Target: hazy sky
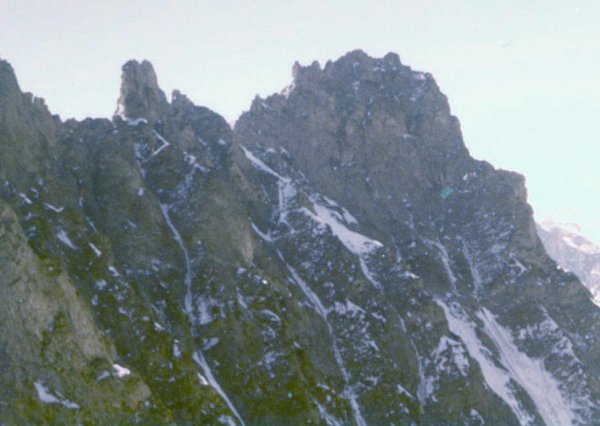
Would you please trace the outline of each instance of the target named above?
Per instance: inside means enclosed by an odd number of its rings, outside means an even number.
[[[399,54],[403,63],[432,73],[449,98],[453,113],[459,117],[468,148],[475,157],[526,175],[530,201],[539,220],[550,219],[579,222],[587,234],[600,243],[600,1],[567,0],[377,1],[336,0],[268,1],[196,1],[58,0],[48,1],[0,0],[0,56],[14,65],[22,88],[46,99],[51,110],[63,117],[112,116],[118,92],[121,65],[129,58],[148,59],[154,63],[162,88],[168,93],[176,87],[198,104],[208,106],[232,121],[249,106],[256,93],[265,96],[289,84],[292,62],[334,59],[357,47],[375,57],[392,50]]]

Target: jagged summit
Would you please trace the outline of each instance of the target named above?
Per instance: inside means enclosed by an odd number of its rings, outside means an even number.
[[[132,119],[144,118],[149,121],[153,122],[161,118],[165,113],[168,107],[168,102],[164,92],[160,89],[155,71],[151,63],[145,59],[141,63],[135,60],[130,60],[123,65],[122,69],[120,95],[117,104],[117,109],[114,116],[126,117]]]
[[[371,68],[382,68],[388,71],[398,71],[402,65],[398,54],[390,52],[382,58],[373,57],[361,50],[357,49],[349,52],[334,61],[327,61],[324,70],[325,73],[346,70],[344,71],[355,70],[359,73],[367,71]]]
[[[178,90],[173,90],[172,95],[172,106],[179,109],[183,109],[190,108],[194,107],[194,103],[189,99],[187,95],[184,94]]]
[[[352,82],[363,79],[377,80],[383,75],[380,73],[397,73],[402,72],[407,73],[411,71],[410,67],[403,66],[400,61],[399,55],[391,51],[382,58],[378,58],[372,57],[358,48],[343,55],[335,61],[328,60],[323,68],[318,61],[313,61],[309,66],[302,66],[299,62],[295,62],[292,69],[292,74],[295,84],[311,81],[316,81],[330,78],[343,80]],[[427,73],[422,75],[430,77]]]
[[[6,60],[0,59],[0,98],[2,98],[16,94],[20,91],[16,76],[12,67]]]
[[[405,209],[403,199],[431,206],[440,199],[439,194],[447,187],[457,188],[461,185],[463,176],[477,169],[464,144],[458,120],[451,113],[448,101],[429,75],[402,65],[398,55],[390,52],[382,58],[374,58],[359,50],[355,50],[321,67],[317,61],[306,67],[295,64],[293,84],[282,93],[264,99],[256,98],[249,112],[243,114],[234,127],[246,145],[275,150],[280,146],[284,147],[297,164],[303,165],[307,177],[333,193],[345,203],[394,205],[395,212]]]

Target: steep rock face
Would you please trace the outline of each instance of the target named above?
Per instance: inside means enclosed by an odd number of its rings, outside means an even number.
[[[58,119],[50,114],[43,100],[30,94],[21,92],[12,68],[7,62],[0,60],[0,137],[3,142],[0,146],[0,172],[5,179],[9,176],[14,177],[21,175],[21,179],[28,179],[33,173],[42,174],[48,165],[47,159],[56,141],[57,123]]]
[[[158,85],[157,77],[151,64],[145,60],[140,63],[132,60],[123,65],[122,70],[122,82],[115,115],[126,119],[129,118],[133,119],[140,118],[154,122],[164,117],[167,113],[169,106],[165,95]]]
[[[282,93],[264,100],[256,99],[250,111],[242,115],[236,124],[236,132],[241,135],[241,141],[249,147],[267,151],[283,147],[286,152],[270,155],[289,156],[311,184],[328,194],[358,215],[364,215],[370,224],[380,224],[383,232],[391,226],[403,226],[415,209],[423,216],[440,216],[455,193],[472,192],[470,186],[485,186],[498,191],[488,198],[499,196],[498,204],[506,202],[513,216],[520,215],[516,223],[523,224],[523,244],[539,250],[539,245],[526,203],[523,177],[508,172],[496,171],[486,163],[477,162],[470,157],[463,143],[458,121],[451,113],[446,98],[439,90],[431,75],[414,71],[401,64],[397,55],[391,53],[382,59],[370,58],[362,51],[354,51],[334,62],[328,62],[322,71],[317,63],[305,68],[296,65],[294,69],[294,83]],[[427,232],[428,224],[420,228],[420,222],[412,223],[419,232]],[[495,185],[487,185],[491,179]]]
[[[596,304],[600,304],[600,247],[582,235],[581,230],[577,225],[569,224],[561,224],[550,222],[542,222],[537,228],[540,237],[549,255],[563,268],[576,274],[590,291]]]
[[[33,253],[13,211],[4,202],[0,203],[0,297],[5,302],[0,310],[0,346],[3,366],[0,372],[0,380],[3,385],[0,394],[0,420],[10,422],[45,422],[74,423],[81,421],[121,420],[125,412],[131,412],[150,395],[147,386],[136,376],[118,379],[115,349],[110,338],[104,336],[97,327],[88,307],[67,275]]]
[[[112,336],[120,366],[132,371],[132,376],[146,378],[145,392],[129,391],[138,398],[130,408],[117,408],[119,421],[129,423],[135,420],[151,422],[188,421],[192,419],[209,422],[228,414],[229,410],[216,391],[203,385],[196,375],[197,368],[190,354],[174,356],[174,352],[183,352],[190,335],[187,315],[182,312],[184,296],[188,290],[181,278],[185,276],[180,245],[174,238],[167,218],[171,220],[168,210],[146,185],[145,178],[158,181],[174,192],[185,176],[178,173],[196,171],[201,166],[192,162],[182,152],[170,163],[165,161],[164,173],[154,175],[151,170],[152,161],[169,145],[158,131],[140,121],[134,125],[128,119],[116,118],[114,124],[107,120],[94,120],[59,122],[52,133],[7,101],[2,108],[18,111],[0,124],[15,136],[6,140],[40,156],[23,158],[7,148],[13,167],[3,168],[2,198],[13,205],[33,251],[46,262],[52,275],[62,273],[71,278],[103,333]],[[178,141],[181,146],[193,144],[195,151],[202,149],[191,129],[207,121],[208,135],[212,137],[223,129],[230,131],[221,118],[200,109],[183,127]],[[81,407],[89,405],[98,410],[93,418],[111,416],[83,392],[71,401]],[[142,103],[152,112],[161,108],[174,115],[186,113],[180,108],[158,107],[151,96]],[[48,420],[63,408],[56,404],[44,404]],[[100,374],[79,379],[91,385],[105,381]],[[172,318],[174,328],[183,328],[182,332],[166,330],[168,318]],[[30,384],[28,390],[31,399],[38,400],[36,389]],[[110,396],[111,404],[121,407],[116,392]],[[90,419],[85,413],[75,409],[75,418]],[[203,155],[202,163],[219,160],[217,153],[213,159]],[[44,366],[50,362],[41,354],[38,362]],[[51,364],[46,366],[60,376],[61,370]],[[50,304],[54,302],[56,288],[50,292]]]
[[[376,60],[357,50],[322,68],[316,63],[306,68],[294,67],[295,82],[281,94],[255,100],[250,111],[239,118],[235,129],[240,142],[279,176],[279,187],[294,186],[287,194],[309,193],[308,209],[317,212],[344,206],[354,215],[348,219],[340,210],[328,227],[339,239],[352,238],[347,229],[340,233],[339,225],[376,238],[384,247],[355,251],[364,275],[383,293],[384,302],[392,299],[404,322],[415,321],[407,339],[413,347],[422,377],[413,393],[418,395],[423,418],[467,420],[471,412],[449,395],[464,379],[465,387],[480,383],[503,401],[498,407],[510,407],[512,414],[491,411],[487,405],[482,416],[488,420],[511,419],[516,422],[588,422],[597,408],[597,370],[591,348],[598,348],[597,325],[598,312],[574,278],[557,271],[538,240],[522,177],[471,159],[464,147],[457,122],[431,77],[402,66],[394,54]],[[296,224],[282,221],[280,213],[263,231],[283,252],[286,239],[294,244],[288,258],[301,259],[320,250],[313,246],[302,256],[297,256],[300,234]],[[447,370],[438,370],[441,360],[429,354],[436,354],[435,344],[451,337],[457,338],[458,353],[468,353],[472,361],[469,368],[454,376]],[[537,368],[537,383],[555,380],[553,404],[523,376]],[[301,210],[284,191],[280,191],[278,206],[285,206],[291,214]],[[429,303],[442,307],[449,327],[433,313],[422,313]],[[356,286],[334,281],[333,288],[341,299]],[[314,285],[322,285],[322,267],[309,267],[304,273],[314,277]],[[480,397],[467,397],[476,413],[482,413]],[[487,350],[496,354],[495,362],[503,366],[497,372],[488,362]],[[511,364],[520,362],[517,357],[527,361],[524,370],[513,370]],[[421,312],[414,316],[402,301],[410,301]],[[584,306],[575,317],[570,314],[580,302]],[[373,300],[372,293],[357,300]],[[510,347],[503,347],[503,339],[509,339]],[[352,276],[351,270],[344,270],[342,276]],[[332,256],[325,250],[320,251],[322,257]]]
[[[89,357],[83,348],[96,347],[98,356],[132,372],[123,378],[114,370],[108,383],[93,375],[74,383],[49,351],[32,358],[39,363],[17,387],[13,369],[6,369],[1,381],[10,394],[16,388],[44,417],[25,417],[16,404],[7,406],[7,419],[69,422],[94,420],[86,410],[104,410],[104,398],[81,390],[107,383],[130,392],[129,402],[106,411],[121,423],[326,424],[587,424],[598,415],[599,340],[598,311],[577,279],[556,269],[538,240],[521,177],[469,158],[457,122],[431,76],[410,70],[392,53],[378,60],[356,51],[324,66],[294,67],[294,83],[281,94],[256,101],[232,131],[223,118],[174,91],[170,103],[160,89],[150,63],[131,61],[124,65],[118,108],[113,120],[59,121],[43,108],[30,105],[3,62],[0,107],[0,150],[11,158],[0,163],[1,197],[20,240],[22,254],[2,257],[0,265],[20,277],[30,276],[12,264],[25,257],[37,259],[41,285],[24,278],[25,288],[46,289],[47,306],[62,306],[67,318],[87,318],[89,341],[67,326],[62,335],[76,357]],[[59,403],[44,402],[35,385],[36,379],[54,393]],[[17,328],[11,340],[30,341],[31,328]],[[34,321],[34,330],[47,327],[42,319]],[[10,281],[2,284],[11,299]]]

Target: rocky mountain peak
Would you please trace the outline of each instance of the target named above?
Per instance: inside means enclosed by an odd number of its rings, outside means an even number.
[[[375,58],[358,49],[322,66],[317,62],[305,67],[295,63],[293,71],[294,81],[284,92],[264,99],[257,98],[249,112],[242,115],[236,124],[236,131],[247,146],[275,150],[283,146],[298,167],[324,191],[347,204],[356,203],[367,205],[394,204],[393,211],[401,211],[405,199],[420,200],[426,206],[439,199],[439,194],[447,187],[457,188],[462,182],[461,178],[475,167],[464,145],[458,120],[451,114],[448,102],[431,76],[402,65],[397,54],[389,53],[382,58]]]
[[[188,110],[195,107],[193,102],[189,99],[187,95],[184,94],[178,90],[174,90],[172,93],[172,101],[171,105],[178,110]]]
[[[384,70],[393,70],[385,66],[388,64],[382,58],[373,58],[361,50],[355,50],[346,54],[334,61],[330,61],[325,65],[324,73],[331,78],[347,78],[360,79],[372,76],[372,71],[376,71],[380,68]],[[399,68],[399,59],[398,64],[394,64],[395,67],[394,71]]]
[[[0,144],[0,176],[14,182],[18,181],[24,184],[27,179],[24,169],[30,172],[37,169],[47,156],[47,148],[56,143],[56,135],[59,118],[51,115],[43,99],[21,91],[17,78],[11,65],[0,58],[0,136],[4,143]],[[18,164],[17,158],[24,162],[25,167]],[[4,189],[8,188],[5,184]]]
[[[38,111],[41,115],[49,116],[50,114],[43,98],[35,96],[29,92],[23,93],[20,88],[16,75],[10,63],[0,58],[0,108],[4,108],[4,116],[8,110],[13,110],[17,108],[34,109]]]
[[[155,71],[151,63],[145,59],[141,63],[135,60],[130,60],[123,65],[122,69],[120,95],[117,104],[117,109],[114,116],[126,117],[130,119],[144,118],[149,121],[153,122],[163,117],[168,107],[168,102],[164,92],[160,89]]]
[[[297,60],[292,67],[292,75],[295,83],[298,83],[302,81],[308,81],[316,79],[320,77],[322,69],[318,61],[314,61],[308,66],[302,66]]]
[[[391,52],[387,54],[382,58],[375,58],[370,56],[359,48],[347,53],[334,61],[328,61],[323,68],[318,61],[313,61],[310,65],[304,66],[297,62],[293,65],[292,74],[295,85],[321,82],[332,79],[347,85],[363,80],[381,81],[382,73],[397,73],[403,71],[405,74],[411,71],[409,67],[402,66],[399,56],[395,53]]]
[[[11,65],[7,61],[0,59],[0,99],[15,95],[20,92],[19,86],[13,69]]]

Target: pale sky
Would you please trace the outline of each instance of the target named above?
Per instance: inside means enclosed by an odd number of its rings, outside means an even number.
[[[587,235],[600,243],[600,1],[567,0],[377,1],[348,0],[254,1],[62,0],[44,1],[0,0],[0,56],[14,66],[22,88],[46,99],[51,110],[63,118],[110,117],[114,111],[120,80],[120,67],[127,59],[149,59],[154,65],[161,85],[167,94],[177,87],[197,104],[207,106],[233,122],[257,94],[265,97],[290,83],[292,63],[297,60],[306,65],[315,59],[323,63],[358,47],[379,58],[389,51],[397,52],[404,64],[433,74],[461,122],[466,144],[475,158],[487,160],[497,167],[518,171],[526,176],[529,198],[539,220],[551,219],[579,223]]]

